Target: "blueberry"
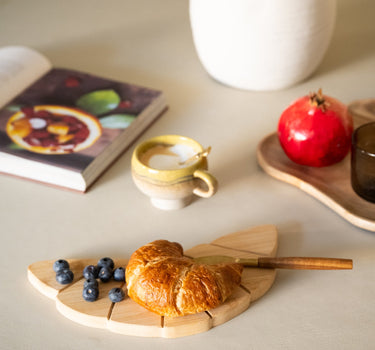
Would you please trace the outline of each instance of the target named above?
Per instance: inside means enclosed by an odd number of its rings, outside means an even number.
[[[82,293],[83,299],[87,301],[92,302],[97,300],[99,295],[99,289],[96,287],[88,286],[84,288]]]
[[[96,279],[86,279],[84,282],[84,288],[88,287],[97,288],[98,288],[98,283]]]
[[[119,281],[125,281],[125,271],[123,267],[120,267],[115,269],[113,274],[114,280]]]
[[[68,284],[72,282],[74,277],[74,275],[72,271],[68,269],[64,269],[64,270],[57,272],[56,277],[56,281],[61,284]]]
[[[100,259],[97,264],[97,265],[99,269],[103,267],[110,267],[112,270],[114,267],[114,263],[112,259],[108,257],[103,257],[105,258]]]
[[[69,264],[66,260],[62,259],[58,259],[60,260],[55,261],[53,265],[53,269],[56,273],[60,271],[65,270],[70,268]]]
[[[103,267],[99,270],[99,274],[98,276],[102,282],[107,282],[111,279],[113,274],[113,270],[111,268],[107,267]]]
[[[114,288],[110,290],[108,295],[111,301],[115,303],[123,300],[125,295],[124,291],[120,288]]]
[[[89,279],[94,279],[98,278],[98,274],[99,270],[97,267],[98,266],[91,265],[89,265],[85,267],[83,271],[83,277],[88,280]]]

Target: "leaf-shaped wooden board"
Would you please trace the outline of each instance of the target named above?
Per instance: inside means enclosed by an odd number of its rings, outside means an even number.
[[[56,302],[57,310],[71,320],[90,327],[105,328],[111,331],[123,334],[147,337],[161,337],[172,338],[190,335],[206,331],[231,319],[246,310],[252,302],[258,299],[268,291],[274,282],[276,271],[272,269],[244,268],[241,284],[227,301],[218,307],[209,311],[187,316],[172,318],[158,316],[139,305],[126,296],[124,300],[118,303],[112,303],[108,297],[108,291],[115,287],[122,287],[126,292],[126,285],[120,282],[112,281],[99,284],[99,299],[94,302],[86,302],[82,297],[82,293],[84,280],[82,274],[83,268],[87,265],[96,264],[98,259],[68,259],[75,277],[73,282],[66,286],[61,285],[56,282],[53,267],[54,260],[37,262],[32,264],[28,267],[28,278],[32,285],[43,294]],[[277,248],[277,231],[274,225],[264,225],[226,235],[219,238],[208,244],[199,245],[184,252],[186,256],[194,257],[212,255],[226,255],[243,258],[263,256],[275,256]],[[115,259],[115,266],[126,266],[128,260],[122,259]]]
[[[351,186],[350,175],[350,155],[340,162],[331,166],[321,168],[317,168],[298,165],[290,160],[285,154],[279,142],[277,133],[273,133],[262,140],[259,145],[257,151],[257,156],[258,162],[265,172],[277,179],[293,185],[308,193],[332,209],[348,221],[357,226],[370,231],[375,231],[375,204],[367,201],[358,196],[353,190]],[[355,127],[371,121],[375,121],[375,99],[356,101],[348,106],[353,115],[354,123]]]

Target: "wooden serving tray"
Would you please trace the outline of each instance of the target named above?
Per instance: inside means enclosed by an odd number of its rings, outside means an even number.
[[[257,153],[258,162],[265,172],[277,179],[293,185],[313,196],[329,207],[348,221],[361,228],[371,231],[375,231],[375,204],[367,201],[358,196],[351,187],[350,174],[350,154],[343,161],[331,166],[319,168],[298,165],[289,159],[281,147],[279,142],[277,133],[273,133],[262,140],[258,146]],[[354,102],[348,106],[353,115],[354,123],[355,127],[371,121],[375,121],[375,99]]]
[[[71,320],[90,327],[104,328],[120,334],[148,337],[159,337],[172,338],[190,335],[206,331],[231,319],[246,310],[252,302],[263,296],[270,288],[274,281],[276,273],[274,269],[244,268],[241,284],[227,301],[215,309],[192,315],[172,318],[168,317],[162,317],[147,310],[126,296],[124,300],[118,303],[112,303],[108,297],[109,290],[115,287],[122,287],[126,292],[126,285],[120,282],[112,281],[105,283],[99,282],[99,299],[94,302],[86,302],[82,297],[84,279],[82,275],[83,268],[87,265],[97,263],[98,259],[67,259],[75,277],[73,282],[66,286],[61,285],[56,282],[53,267],[54,260],[37,262],[32,264],[28,267],[28,278],[31,284],[40,292],[56,302],[57,310]],[[274,225],[264,225],[222,236],[209,244],[202,244],[184,252],[186,256],[194,257],[212,255],[226,255],[243,258],[248,258],[262,256],[275,256],[277,248],[277,231]],[[127,259],[115,259],[115,267],[126,266]]]

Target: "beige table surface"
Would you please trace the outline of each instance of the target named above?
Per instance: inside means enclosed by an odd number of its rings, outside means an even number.
[[[195,348],[218,349],[375,349],[375,234],[356,228],[319,202],[298,189],[269,177],[256,165],[255,148],[263,136],[274,131],[281,111],[294,99],[320,87],[327,93],[347,103],[357,99],[375,97],[375,1],[339,1],[337,24],[329,51],[316,73],[309,79],[294,87],[274,92],[251,92],[232,89],[222,85],[210,78],[200,64],[193,43],[189,24],[188,1],[164,0],[51,1],[43,0],[0,0],[0,46],[15,44],[30,45],[43,53],[57,66],[81,70],[160,89],[165,92],[171,109],[142,136],[140,140],[165,133],[177,133],[195,138],[205,146],[213,146],[209,157],[210,169],[219,179],[220,189],[211,200],[200,199],[181,211],[165,212],[153,208],[132,183],[130,172],[130,158],[134,146],[115,163],[84,196],[5,176],[0,176],[0,222],[1,226],[0,283],[0,349],[190,349]],[[132,251],[151,240],[162,238],[181,242],[187,249],[228,233],[261,224],[274,224],[278,227],[280,240],[278,255],[347,257],[354,260],[354,271],[279,271],[272,289],[244,313],[229,322],[204,333],[179,339],[155,339],[124,336],[75,324],[57,313],[53,302],[35,291],[26,279],[27,266],[34,261],[59,258],[114,256],[129,257]]]

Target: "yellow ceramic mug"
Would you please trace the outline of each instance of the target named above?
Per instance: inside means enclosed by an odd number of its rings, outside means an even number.
[[[207,156],[208,152],[197,142],[190,138],[178,135],[163,135],[155,137],[144,142],[137,146],[133,153],[132,160],[132,177],[137,187],[145,194],[149,196],[153,205],[158,208],[166,210],[179,209],[189,204],[192,200],[194,195],[201,197],[208,198],[216,193],[218,185],[216,178],[207,171]]]

